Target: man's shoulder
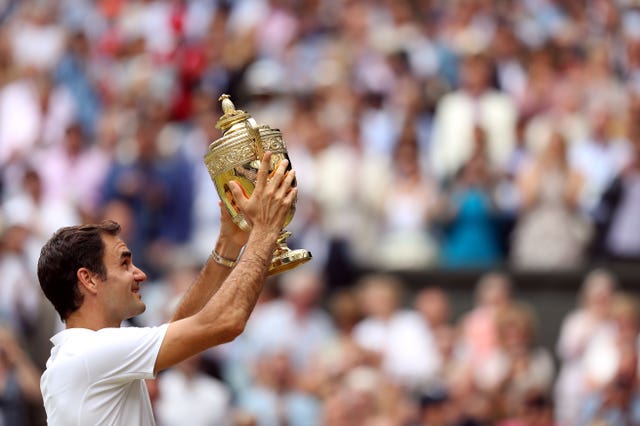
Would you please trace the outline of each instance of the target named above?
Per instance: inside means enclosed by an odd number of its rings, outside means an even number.
[[[48,361],[45,373],[48,379],[62,379],[72,371],[83,376],[85,380],[92,382],[106,378],[120,380],[124,377],[128,379],[135,377],[145,378],[152,374],[156,356],[169,324],[163,324],[162,326],[145,328],[139,327],[104,328],[96,331],[87,329],[73,328],[65,330],[57,334],[51,339],[54,344]]]
[[[145,346],[149,344],[154,345],[158,340],[163,338],[169,325],[168,322],[159,326],[149,327],[133,327],[105,328],[99,330],[95,332],[95,336],[93,342],[96,347],[103,347],[107,346],[111,348],[130,346]]]
[[[168,326],[167,323],[157,327],[117,327],[104,328],[97,330],[93,330],[82,328],[71,328],[64,330],[53,336],[51,340],[54,345],[54,353],[61,351],[67,355],[71,355],[98,350],[101,346],[108,345],[116,345],[121,342],[131,339],[136,339],[148,335],[153,335],[164,332]]]
[[[100,329],[95,332],[98,338],[106,338],[150,334],[161,332],[162,329],[168,327],[168,322],[159,326],[145,327],[132,326],[112,327],[104,328]]]
[[[92,330],[81,328],[69,328],[59,332],[50,339],[54,346],[54,353],[64,348],[64,352],[74,352],[79,348],[91,345],[95,337],[96,332]]]

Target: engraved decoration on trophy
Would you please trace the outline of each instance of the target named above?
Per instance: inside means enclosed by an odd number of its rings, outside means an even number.
[[[223,132],[223,136],[211,143],[205,156],[205,163],[220,198],[236,224],[245,231],[250,231],[250,225],[236,208],[228,184],[232,179],[238,182],[248,196],[252,194],[256,181],[257,173],[263,153],[268,150],[272,152],[270,171],[274,170],[280,161],[289,158],[280,130],[264,125],[257,125],[251,115],[241,110],[237,110],[227,94],[218,98],[222,103],[223,114],[215,126]],[[302,249],[291,250],[286,244],[286,240],[292,233],[283,229],[278,239],[269,270],[269,276],[292,269],[310,260],[312,256],[309,251]],[[283,227],[287,226],[294,216],[296,200],[294,200]],[[286,169],[291,170],[291,161]],[[293,186],[297,185],[294,178]]]

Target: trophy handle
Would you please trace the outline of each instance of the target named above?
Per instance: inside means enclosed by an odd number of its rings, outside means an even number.
[[[262,160],[264,152],[261,136],[257,124],[253,118],[250,118],[244,121],[248,133],[253,140],[257,159],[258,161]]]

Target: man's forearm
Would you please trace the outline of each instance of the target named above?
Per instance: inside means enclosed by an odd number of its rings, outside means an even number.
[[[237,265],[231,272],[218,291],[205,305],[197,315],[200,321],[204,324],[222,323],[229,324],[229,329],[243,329],[250,315],[256,304],[264,284],[273,253],[278,232],[253,230],[246,247]]]
[[[194,282],[189,288],[183,297],[171,320],[174,321],[193,315],[201,310],[213,295],[215,295],[224,281],[229,275],[232,269],[215,262],[210,256]],[[226,258],[237,258],[242,248],[222,239],[219,239],[215,247],[216,252]]]

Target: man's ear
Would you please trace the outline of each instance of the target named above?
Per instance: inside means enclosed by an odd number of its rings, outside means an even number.
[[[97,292],[97,276],[92,272],[86,268],[82,268],[78,269],[77,274],[79,288],[82,293],[87,292],[94,294],[98,293]]]

